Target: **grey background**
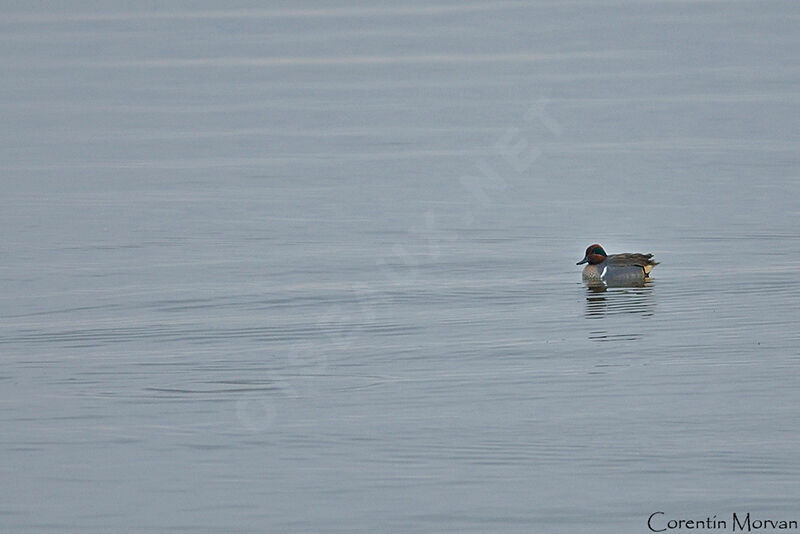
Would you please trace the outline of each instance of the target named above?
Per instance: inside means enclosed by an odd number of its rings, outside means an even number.
[[[662,509],[668,518],[728,518],[733,511],[763,518],[798,519],[800,461],[798,411],[798,270],[800,266],[798,158],[800,6],[795,2],[577,1],[562,2],[242,3],[223,9],[217,2],[131,3],[4,3],[0,28],[0,524],[6,532],[647,532],[647,516]],[[612,252],[653,252],[661,263],[647,288],[591,293],[581,285],[577,262],[593,241]]]

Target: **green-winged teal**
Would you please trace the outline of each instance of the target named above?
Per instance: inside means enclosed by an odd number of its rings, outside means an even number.
[[[586,249],[585,257],[576,265],[588,263],[584,269],[582,275],[584,281],[590,284],[623,285],[632,284],[641,284],[648,278],[651,271],[658,263],[653,260],[653,254],[627,253],[608,255],[600,244],[593,244]]]

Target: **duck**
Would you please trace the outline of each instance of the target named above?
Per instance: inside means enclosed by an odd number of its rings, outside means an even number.
[[[584,258],[575,265],[589,264],[583,269],[582,276],[585,283],[592,284],[617,285],[640,285],[649,279],[651,270],[660,263],[653,260],[653,254],[627,253],[608,255],[601,245],[596,243],[587,247]]]

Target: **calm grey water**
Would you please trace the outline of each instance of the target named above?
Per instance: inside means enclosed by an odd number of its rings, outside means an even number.
[[[70,533],[101,532],[647,532],[647,517],[729,519],[732,512],[773,519],[800,520],[799,387],[800,157],[800,4],[793,2],[576,1],[565,2],[257,3],[222,9],[215,2],[154,5],[75,2],[46,7],[9,2],[0,17],[0,259],[0,526],[3,532]],[[593,241],[613,252],[654,252],[660,263],[647,287],[592,293],[582,286],[577,262]]]

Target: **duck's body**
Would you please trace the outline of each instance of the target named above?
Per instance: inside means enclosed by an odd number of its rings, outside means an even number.
[[[611,284],[615,285],[638,284],[643,283],[645,279],[649,278],[649,274],[658,263],[653,260],[653,254],[627,253],[608,255],[598,243],[587,248],[584,259],[577,263],[578,265],[588,263],[584,269],[582,275],[585,282],[592,284]]]

